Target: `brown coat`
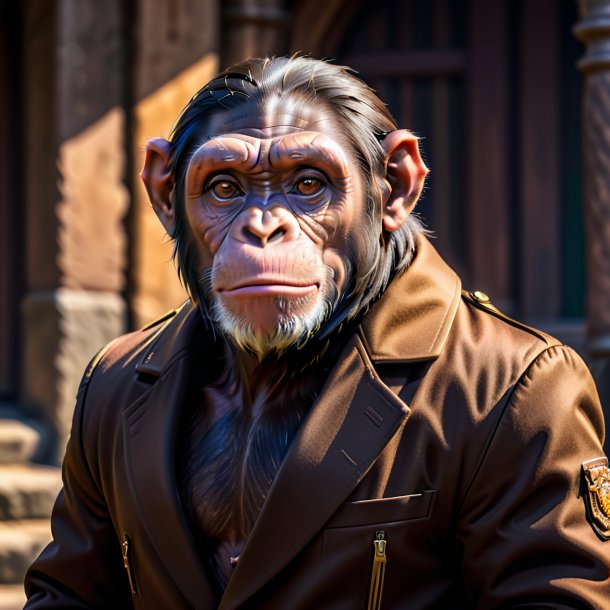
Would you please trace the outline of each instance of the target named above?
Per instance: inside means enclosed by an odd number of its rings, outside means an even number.
[[[593,381],[578,355],[552,338],[514,322],[462,291],[459,280],[424,239],[409,270],[393,282],[353,336],[293,442],[221,601],[217,598],[199,558],[179,504],[174,471],[176,430],[196,355],[205,357],[206,336],[197,312],[189,306],[156,325],[116,340],[86,373],[79,395],[64,465],[64,486],[53,515],[54,540],[31,568],[26,582],[30,608],[135,608],[306,609],[361,610],[367,607],[374,537],[381,530],[387,540],[387,561],[381,609],[533,607],[566,608],[610,608],[610,545],[597,536],[585,517],[585,503],[579,495],[581,462],[602,456],[603,420]],[[136,595],[131,597],[120,545],[126,539]]]

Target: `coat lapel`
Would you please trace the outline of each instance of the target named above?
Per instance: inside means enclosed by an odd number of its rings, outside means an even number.
[[[347,346],[295,438],[270,491],[265,504],[223,596],[219,610],[233,610],[273,577],[311,540],[362,479],[387,444],[408,417],[410,409],[380,381],[375,373],[359,337],[355,335]]]
[[[142,523],[151,541],[179,589],[195,608],[214,608],[216,603],[214,594],[200,560],[192,537],[183,515],[175,477],[175,458],[177,429],[192,368],[192,358],[188,357],[191,352],[174,343],[171,357],[161,353],[166,343],[152,341],[137,370],[160,376],[150,390],[124,411],[124,443],[127,469],[131,487],[134,493]],[[164,332],[172,334],[172,326],[183,325],[185,315],[178,314]],[[162,362],[166,365],[163,371],[155,369],[155,362]],[[181,333],[192,341],[192,332]],[[155,354],[159,354],[160,360],[155,360]]]

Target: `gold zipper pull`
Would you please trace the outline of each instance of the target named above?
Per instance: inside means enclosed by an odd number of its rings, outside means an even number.
[[[128,580],[132,595],[134,596],[137,594],[135,584],[135,580],[132,575],[131,562],[129,554],[129,538],[125,532],[124,540],[122,544],[122,554],[123,558],[124,566],[127,572]]]
[[[380,610],[384,581],[387,558],[386,552],[387,542],[384,531],[377,531],[373,542],[374,552],[371,579],[369,594],[368,610]]]

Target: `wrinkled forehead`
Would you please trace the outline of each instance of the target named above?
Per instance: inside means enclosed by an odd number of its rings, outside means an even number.
[[[329,112],[324,107],[317,108],[310,104],[289,104],[284,103],[262,107],[253,104],[216,113],[206,126],[206,135],[190,160],[189,173],[192,179],[211,170],[234,169],[251,172],[262,171],[283,170],[302,165],[319,166],[334,177],[345,177],[352,173],[354,160],[336,122],[331,120]]]
[[[239,133],[259,138],[270,138],[299,130],[320,131],[327,129],[332,123],[330,110],[320,103],[313,103],[293,97],[278,96],[255,102],[243,104],[238,107],[219,111],[214,114],[206,128],[207,134],[214,135],[230,133]]]
[[[190,161],[187,173],[187,184],[188,192],[197,191],[199,185],[212,173],[227,171],[236,171],[241,174],[262,175],[270,176],[274,174],[278,175],[304,167],[312,167],[322,170],[329,178],[339,181],[354,177],[354,164],[347,152],[337,141],[325,134],[318,132],[291,128],[290,132],[283,134],[276,134],[272,137],[262,138],[239,132],[226,133],[209,139],[196,150]]]

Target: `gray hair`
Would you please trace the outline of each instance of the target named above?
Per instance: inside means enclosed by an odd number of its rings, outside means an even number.
[[[211,80],[194,95],[177,120],[170,137],[174,145],[172,162],[176,183],[174,198],[176,209],[176,220],[173,233],[175,258],[181,279],[193,299],[208,318],[205,294],[197,277],[193,249],[183,212],[184,180],[190,156],[201,143],[211,116],[243,106],[263,109],[274,98],[274,112],[281,112],[282,104],[298,103],[317,106],[329,113],[338,124],[347,144],[357,160],[366,190],[365,202],[369,227],[350,236],[349,250],[352,255],[349,284],[320,333],[325,336],[366,308],[370,302],[383,292],[391,279],[406,268],[414,256],[416,236],[424,230],[419,218],[411,214],[403,226],[391,234],[384,233],[381,222],[382,182],[386,174],[386,153],[380,143],[387,134],[398,127],[384,104],[370,87],[357,77],[350,68],[303,56],[250,59],[232,66]]]

